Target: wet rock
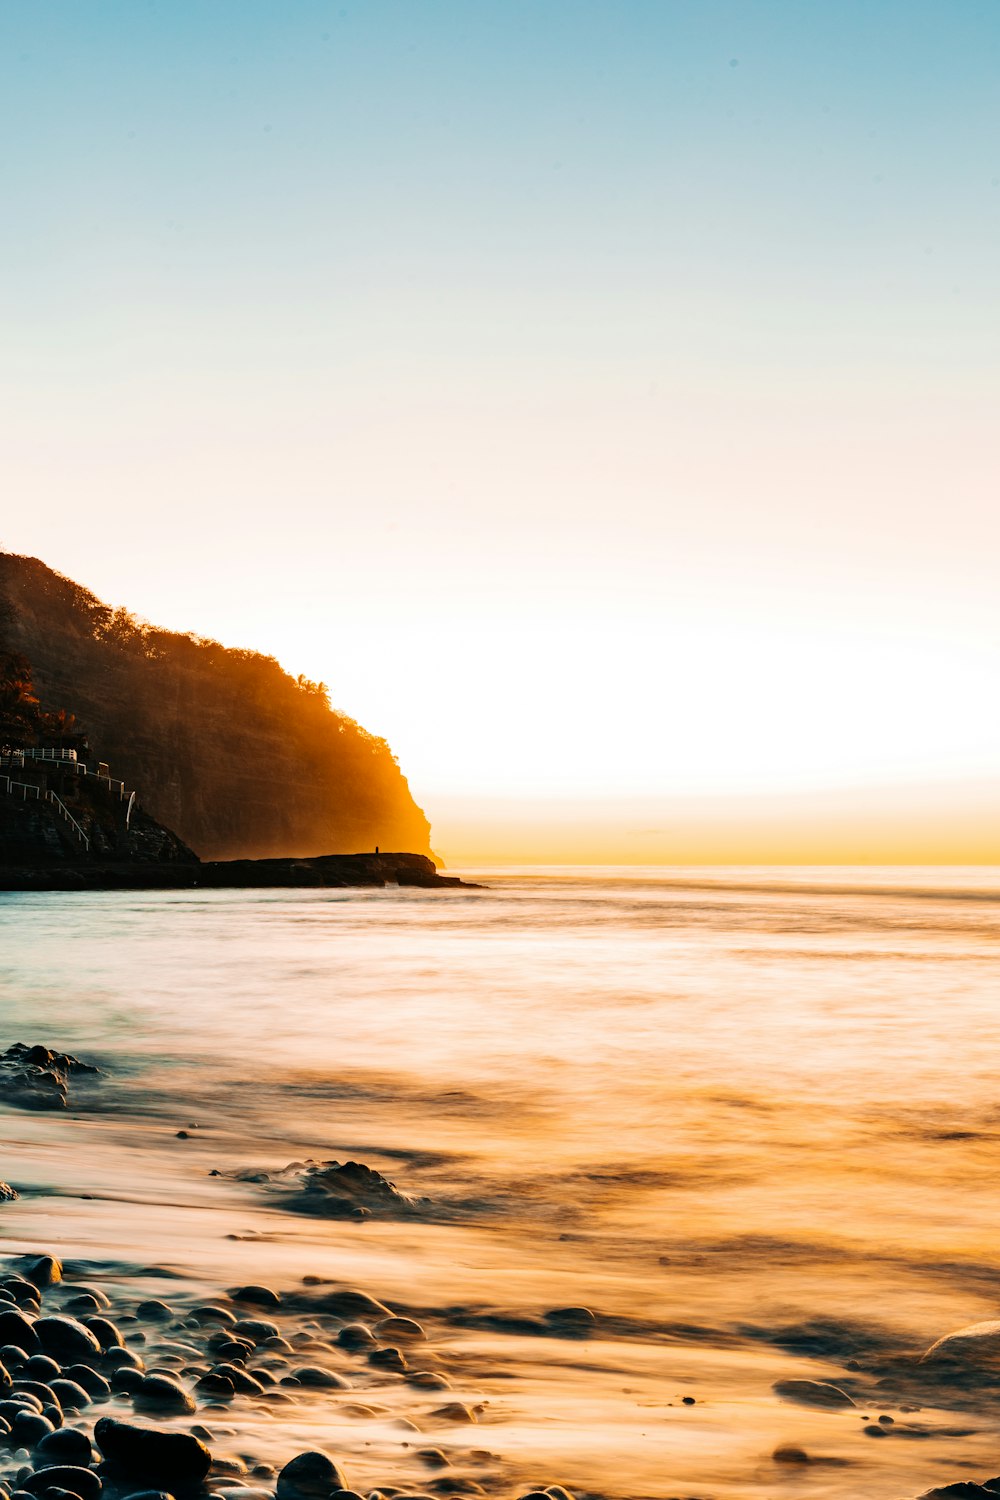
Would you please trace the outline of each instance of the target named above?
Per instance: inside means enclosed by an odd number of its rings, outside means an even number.
[[[554,1309],[545,1313],[544,1318],[553,1331],[564,1337],[585,1337],[594,1332],[596,1320],[592,1311],[581,1305]]]
[[[92,1333],[81,1323],[71,1317],[61,1316],[46,1316],[35,1320],[34,1331],[44,1352],[60,1362],[84,1360],[101,1352],[99,1343]]]
[[[296,1368],[292,1373],[301,1386],[318,1388],[339,1389],[351,1389],[350,1382],[342,1376],[331,1371],[315,1366],[302,1366]]]
[[[772,1459],[778,1463],[794,1465],[804,1465],[810,1462],[808,1455],[803,1449],[793,1444],[780,1444],[773,1450]]]
[[[232,1398],[235,1394],[235,1386],[232,1380],[226,1375],[215,1370],[210,1370],[198,1379],[196,1388],[199,1394],[205,1397],[227,1400]]]
[[[564,1487],[557,1485],[547,1487],[545,1493],[549,1500],[574,1500],[574,1497]]]
[[[12,1422],[10,1439],[13,1445],[32,1448],[44,1437],[56,1430],[55,1424],[39,1413],[22,1408]]]
[[[364,1325],[360,1323],[350,1323],[340,1330],[337,1336],[337,1343],[342,1347],[352,1352],[374,1347],[378,1342],[373,1333]]]
[[[91,1403],[91,1398],[88,1392],[75,1382],[64,1378],[56,1378],[51,1382],[50,1389],[64,1411],[78,1412],[86,1409]]]
[[[86,1467],[90,1464],[92,1455],[92,1445],[87,1435],[72,1428],[63,1427],[43,1437],[35,1450],[36,1461],[50,1465],[70,1465],[80,1467]]]
[[[215,1323],[232,1327],[237,1321],[235,1314],[230,1309],[208,1304],[193,1308],[190,1316],[199,1324],[211,1324]]]
[[[92,1399],[102,1399],[107,1397],[111,1391],[110,1383],[97,1371],[84,1364],[76,1363],[62,1369],[64,1378],[71,1380],[88,1392]]]
[[[366,1319],[378,1320],[392,1315],[390,1309],[363,1291],[355,1288],[344,1287],[322,1293],[313,1305],[321,1311],[350,1323]]]
[[[97,1075],[97,1069],[64,1052],[52,1052],[46,1047],[26,1047],[19,1041],[0,1055],[0,1078],[3,1082],[3,1101],[24,1110],[66,1109],[70,1076]]]
[[[855,1406],[855,1402],[846,1392],[830,1383],[807,1380],[791,1380],[777,1381],[771,1388],[780,1399],[820,1409],[841,1409]]]
[[[138,1305],[135,1312],[139,1318],[147,1321],[164,1322],[171,1320],[174,1316],[172,1309],[160,1299],[147,1299]]]
[[[475,1423],[477,1419],[476,1415],[470,1408],[459,1402],[452,1402],[431,1412],[431,1416],[439,1420],[457,1423]]]
[[[126,1368],[141,1371],[145,1368],[144,1362],[141,1357],[132,1350],[124,1347],[113,1347],[103,1353],[103,1366],[106,1370],[114,1372]]]
[[[403,1192],[376,1170],[358,1162],[326,1161],[308,1164],[301,1168],[296,1163],[285,1169],[284,1177],[293,1179],[295,1188],[288,1205],[300,1212],[330,1218],[354,1218],[360,1209],[369,1215],[385,1218],[405,1218],[415,1216],[425,1204],[419,1204]]]
[[[16,1346],[27,1353],[38,1352],[41,1347],[39,1339],[32,1323],[24,1313],[5,1307],[0,1313],[0,1344]]]
[[[1000,1366],[1000,1320],[991,1320],[965,1326],[944,1336],[931,1345],[922,1357],[921,1363],[940,1363],[959,1362],[966,1365],[971,1364],[977,1367]]]
[[[450,1383],[446,1377],[437,1372],[421,1370],[407,1372],[406,1378],[408,1383],[416,1387],[424,1389],[446,1389],[450,1388]]]
[[[141,1385],[144,1378],[144,1373],[129,1366],[124,1366],[112,1372],[111,1387],[115,1392],[130,1395]]]
[[[0,1181],[0,1202],[8,1202],[16,1200],[19,1195],[15,1189],[5,1182]]]
[[[124,1340],[119,1330],[114,1323],[102,1316],[85,1316],[80,1319],[82,1324],[97,1341],[102,1351],[115,1347],[124,1347]]]
[[[299,1455],[288,1463],[280,1472],[277,1479],[276,1500],[328,1500],[332,1493],[344,1490],[346,1486],[342,1473],[327,1455],[317,1451],[310,1451]]]
[[[232,1292],[232,1296],[235,1301],[245,1302],[264,1307],[278,1307],[281,1303],[281,1296],[269,1287],[254,1284],[246,1286]]]
[[[235,1324],[233,1332],[236,1337],[246,1339],[254,1346],[258,1345],[267,1339],[279,1336],[279,1330],[276,1324],[267,1320],[253,1319],[242,1319]]]
[[[258,1380],[238,1365],[226,1363],[218,1366],[211,1373],[226,1377],[231,1383],[235,1391],[241,1394],[258,1395],[262,1394],[263,1388]]]
[[[380,1347],[371,1351],[366,1359],[373,1368],[389,1370],[398,1373],[404,1373],[408,1367],[405,1357],[398,1348],[390,1347]]]
[[[918,1500],[996,1500],[997,1490],[971,1481],[957,1481],[925,1491]]]
[[[63,1265],[57,1258],[47,1255],[29,1258],[21,1264],[21,1273],[25,1280],[35,1287],[38,1291],[43,1291],[62,1280],[63,1272]]]
[[[82,1500],[94,1500],[101,1494],[102,1486],[100,1477],[89,1468],[63,1465],[40,1469],[23,1481],[22,1486],[29,1494],[36,1496],[46,1496],[54,1489],[60,1489]]]
[[[398,1316],[392,1316],[382,1320],[376,1325],[375,1330],[380,1339],[387,1341],[412,1343],[425,1340],[427,1335],[421,1325],[414,1319]]]
[[[35,1354],[27,1359],[21,1369],[21,1378],[40,1381],[46,1383],[60,1375],[61,1369],[59,1364],[47,1355]]]
[[[430,1467],[449,1467],[450,1461],[439,1448],[426,1448],[417,1450],[416,1457],[423,1463]]]
[[[133,1404],[138,1412],[171,1414],[175,1415],[193,1413],[197,1407],[194,1400],[180,1383],[164,1374],[146,1374],[132,1392]]]
[[[148,1481],[153,1476],[165,1485],[191,1485],[199,1483],[207,1476],[212,1462],[210,1451],[198,1439],[189,1433],[160,1431],[103,1417],[96,1425],[94,1435],[97,1445],[111,1467],[124,1477]]]

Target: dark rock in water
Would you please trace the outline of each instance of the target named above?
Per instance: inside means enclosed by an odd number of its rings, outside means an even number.
[[[61,1465],[38,1470],[23,1482],[23,1488],[32,1495],[45,1496],[53,1489],[60,1489],[83,1500],[96,1500],[102,1489],[100,1477],[89,1468]]]
[[[775,1394],[782,1399],[808,1406],[825,1409],[838,1409],[856,1406],[855,1402],[846,1392],[830,1383],[807,1380],[793,1380],[776,1381],[772,1387]]]
[[[71,1465],[81,1467],[89,1466],[92,1455],[92,1445],[87,1435],[72,1428],[63,1427],[43,1437],[35,1450],[35,1460],[52,1465]]]
[[[164,1491],[158,1490],[145,1490],[138,1492],[129,1493],[128,1500],[175,1500],[174,1496]]]
[[[307,1387],[337,1389],[351,1389],[350,1382],[338,1374],[320,1367],[310,1366],[304,1366],[294,1369],[293,1374],[301,1386]]]
[[[103,1354],[103,1367],[111,1371],[116,1371],[123,1368],[128,1368],[141,1371],[145,1368],[143,1360],[132,1350],[122,1347],[112,1347]]]
[[[403,1373],[408,1367],[405,1357],[399,1349],[394,1347],[378,1347],[370,1352],[367,1358],[369,1364],[378,1369],[384,1369],[399,1373]]]
[[[39,1381],[47,1383],[61,1374],[61,1368],[59,1364],[48,1356],[41,1354],[35,1354],[26,1360],[20,1371],[21,1378]]]
[[[171,1308],[160,1299],[148,1299],[137,1306],[136,1313],[139,1318],[149,1321],[165,1322],[173,1318],[174,1314]]]
[[[53,1391],[45,1382],[27,1379],[20,1375],[13,1383],[11,1395],[16,1396],[20,1394],[27,1393],[37,1400],[41,1405],[52,1402],[56,1399]]]
[[[278,1307],[281,1303],[281,1297],[270,1288],[259,1285],[249,1285],[232,1292],[233,1300],[245,1302],[264,1307]]]
[[[16,1042],[0,1055],[0,1074],[4,1078],[4,1101],[21,1108],[38,1110],[61,1109],[66,1107],[71,1075],[97,1074],[97,1069],[68,1054],[58,1053],[39,1045],[29,1047]],[[46,1286],[50,1282],[44,1281],[35,1285]],[[42,1257],[43,1261],[51,1261],[50,1257]]]
[[[122,1393],[130,1395],[142,1384],[144,1377],[143,1372],[130,1366],[124,1366],[113,1371],[110,1386],[116,1393]]]
[[[98,1447],[114,1471],[125,1477],[148,1481],[153,1476],[165,1484],[182,1486],[196,1484],[205,1478],[211,1466],[211,1454],[204,1444],[190,1434],[177,1432],[163,1432],[103,1417],[95,1426],[94,1437]]]
[[[11,1423],[11,1442],[13,1446],[33,1447],[45,1436],[56,1430],[55,1424],[39,1413],[22,1409]]]
[[[62,1263],[54,1257],[47,1255],[30,1259],[22,1267],[22,1274],[25,1280],[41,1291],[61,1281],[63,1273]],[[59,1054],[59,1062],[65,1066],[65,1071],[81,1071],[93,1073],[98,1071],[74,1058]],[[31,1049],[36,1051],[45,1049]]]
[[[353,1352],[374,1347],[378,1342],[374,1335],[363,1323],[350,1323],[341,1329],[337,1336],[337,1343],[342,1347]]]
[[[236,1323],[232,1331],[234,1336],[239,1339],[245,1339],[255,1346],[263,1342],[267,1339],[279,1336],[279,1330],[276,1324],[267,1320],[244,1319]]]
[[[91,1404],[91,1398],[88,1392],[75,1382],[60,1377],[51,1381],[50,1389],[64,1411],[81,1411]]]
[[[7,1183],[0,1181],[0,1202],[7,1202],[16,1200],[19,1196],[16,1190]]]
[[[102,1350],[107,1350],[113,1347],[124,1347],[124,1342],[120,1332],[113,1322],[102,1316],[89,1316],[81,1319],[82,1323],[97,1341]]]
[[[347,1488],[343,1476],[332,1460],[326,1455],[315,1450],[298,1455],[279,1472],[276,1491],[276,1500],[328,1500],[332,1493]]]
[[[197,1389],[199,1394],[224,1399],[231,1399],[235,1393],[235,1386],[232,1380],[226,1375],[216,1370],[212,1370],[200,1377],[197,1382]]]
[[[426,1334],[423,1328],[416,1320],[407,1317],[394,1316],[381,1320],[376,1326],[376,1332],[381,1340],[396,1342],[400,1341],[409,1343],[421,1341],[426,1339]]]
[[[793,1444],[782,1444],[773,1449],[772,1459],[779,1463],[797,1465],[804,1465],[810,1462],[809,1457],[805,1450]]]
[[[407,1218],[418,1214],[423,1206],[402,1192],[379,1172],[362,1163],[326,1161],[287,1168],[284,1175],[297,1181],[297,1190],[288,1205],[300,1212],[329,1218],[354,1218],[361,1209],[370,1215],[386,1218]]]
[[[37,1319],[34,1325],[34,1331],[44,1351],[59,1360],[80,1360],[100,1353],[100,1346],[96,1338],[83,1324],[72,1318],[61,1316],[51,1316]]]
[[[40,1342],[33,1325],[23,1312],[5,1308],[0,1313],[0,1344],[16,1346],[27,1353],[33,1353],[40,1350]]]
[[[63,1376],[79,1385],[89,1393],[93,1399],[105,1397],[110,1393],[110,1385],[103,1375],[84,1364],[76,1363],[63,1368]]]
[[[927,1491],[920,1496],[918,1500],[996,1500],[997,1491],[988,1481],[986,1486],[969,1481],[956,1481]]]
[[[390,1309],[363,1291],[354,1288],[344,1287],[324,1293],[313,1305],[319,1310],[337,1318],[342,1318],[347,1322],[354,1322],[359,1319],[371,1318],[376,1320],[391,1315]]]
[[[193,1413],[197,1407],[194,1400],[180,1383],[165,1375],[148,1373],[132,1391],[132,1399],[137,1411],[152,1413],[175,1414]]]
[[[234,1314],[228,1309],[211,1305],[201,1305],[192,1309],[190,1316],[200,1324],[207,1324],[216,1323],[230,1327],[234,1325],[237,1320]]]
[[[554,1331],[565,1337],[585,1337],[594,1332],[596,1320],[592,1311],[584,1306],[553,1309],[544,1314],[545,1320]]]
[[[236,1392],[241,1394],[258,1395],[262,1393],[263,1388],[259,1381],[244,1369],[237,1365],[225,1363],[218,1366],[210,1373],[228,1379]]]

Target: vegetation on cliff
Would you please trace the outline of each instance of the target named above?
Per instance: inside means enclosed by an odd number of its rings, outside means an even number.
[[[382,846],[429,853],[429,828],[387,743],[330,706],[327,686],[289,675],[275,659],[253,651],[227,648],[210,639],[158,629],[103,603],[84,588],[33,559],[0,552],[0,713],[8,730],[50,735],[73,729],[89,735],[92,757],[107,761],[139,793],[145,807],[206,858],[324,854]]]

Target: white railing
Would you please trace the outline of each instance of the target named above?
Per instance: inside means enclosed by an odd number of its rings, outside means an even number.
[[[58,796],[53,792],[28,783],[17,782],[6,776],[0,776],[0,785],[8,795],[19,796],[24,802],[30,799],[43,800],[51,804],[69,825],[84,847],[85,851],[89,851],[90,839],[81,826]]]
[[[36,760],[60,762],[59,761],[77,762],[78,754],[76,750],[70,749],[36,748],[28,748],[18,752],[24,757]]]

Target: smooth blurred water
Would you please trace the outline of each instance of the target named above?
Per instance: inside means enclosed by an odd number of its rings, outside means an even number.
[[[996,1184],[1000,1163],[1000,869],[546,869],[470,871],[488,890],[280,891],[0,896],[0,996],[5,1040],[46,1041],[108,1065],[107,1098],[151,1118],[204,1118],[222,1164],[278,1167],[298,1155],[357,1155],[453,1212],[452,1226],[367,1240],[429,1299],[450,1279],[513,1303],[592,1301],[636,1320],[686,1319],[716,1330],[722,1348],[751,1319],[764,1326],[820,1315],[899,1329],[919,1347],[957,1323],[997,1314]],[[136,1170],[116,1136],[98,1144],[102,1189]],[[714,1377],[735,1401],[757,1388],[753,1362],[743,1354]],[[145,1160],[177,1164],[172,1133],[142,1137]],[[219,1231],[203,1213],[184,1220],[182,1254]],[[323,1227],[316,1242],[342,1254],[343,1230]],[[53,1182],[65,1166],[54,1147],[44,1161]],[[81,1235],[108,1234],[81,1209]]]

